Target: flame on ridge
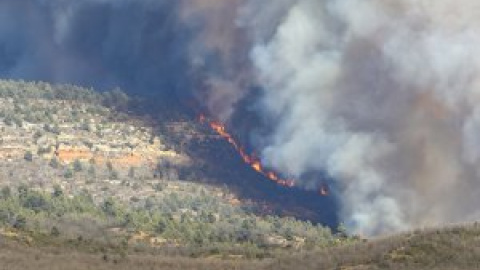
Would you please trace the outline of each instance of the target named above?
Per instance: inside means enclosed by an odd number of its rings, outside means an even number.
[[[235,140],[231,134],[227,132],[225,126],[221,123],[217,121],[211,121],[207,119],[204,115],[200,115],[198,120],[202,123],[207,123],[210,127],[213,130],[220,136],[229,142],[241,156],[244,162],[250,165],[252,169],[256,171],[269,179],[274,182],[282,186],[289,187],[295,186],[295,181],[291,179],[285,179],[281,178],[278,174],[273,171],[265,169],[262,164],[259,158],[254,155],[247,154],[243,147]]]

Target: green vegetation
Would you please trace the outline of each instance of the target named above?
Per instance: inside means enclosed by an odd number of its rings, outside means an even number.
[[[3,238],[15,249],[16,244],[30,246],[35,250],[56,250],[55,253],[78,252],[80,258],[94,256],[104,264],[115,263],[125,266],[139,256],[181,256],[174,260],[179,263],[186,261],[187,268],[192,266],[189,258],[244,259],[261,259],[277,257],[287,253],[319,249],[349,243],[354,239],[332,233],[329,228],[292,218],[269,215],[256,215],[254,203],[245,204],[225,187],[211,186],[178,180],[202,181],[202,171],[191,167],[192,158],[174,150],[167,140],[175,140],[171,134],[156,134],[148,119],[126,115],[132,100],[118,88],[105,93],[70,85],[52,85],[42,82],[0,81],[0,178],[0,263],[0,269],[5,262],[2,251]],[[223,263],[203,263],[205,269],[214,269],[219,265],[229,268],[257,266],[257,262]],[[185,121],[172,129],[189,127],[187,132],[179,131],[186,136],[197,136],[196,131]],[[157,266],[157,257],[145,259]],[[51,260],[49,251],[42,253]],[[36,254],[33,260],[42,261]],[[18,256],[17,262],[9,265],[19,266]],[[25,259],[31,258],[26,251]]]
[[[68,85],[52,85],[47,83],[0,80],[0,171],[1,185],[17,186],[19,182],[25,182],[32,187],[48,190],[55,184],[67,181],[71,184],[63,183],[66,193],[70,195],[78,191],[80,185],[87,181],[91,184],[108,180],[124,181],[128,184],[137,180],[152,178],[154,166],[149,164],[153,161],[163,159],[174,161],[181,155],[161,152],[162,144],[150,128],[141,119],[132,117],[127,118],[120,110],[125,108],[130,100],[127,95],[117,88],[110,92],[99,93],[89,89]],[[105,187],[90,185],[89,190],[98,189],[91,194],[97,196],[98,190]],[[108,194],[101,195],[112,196],[119,190],[113,190]],[[153,137],[156,144],[150,144]],[[137,187],[142,185],[136,182]]]
[[[202,269],[256,269],[260,270],[305,269],[338,269],[353,270],[376,269],[431,270],[480,269],[480,251],[478,247],[480,243],[480,225],[473,225],[418,231],[379,239],[348,242],[341,245],[323,247],[310,251],[277,250],[270,254],[271,258],[259,260],[247,259],[248,252],[244,252],[242,256],[234,255],[240,253],[221,253],[223,249],[213,249],[207,254],[192,253],[195,249],[150,248],[145,245],[137,245],[131,249],[131,241],[119,241],[117,245],[112,242],[96,242],[80,237],[65,239],[61,229],[53,226],[47,234],[32,233],[25,229],[8,231],[5,236],[0,236],[0,269],[34,269],[38,270],[49,269],[53,264],[59,269]]]
[[[301,222],[291,218],[281,218],[272,216],[258,217],[247,213],[240,208],[227,205],[203,192],[183,197],[173,193],[160,199],[150,198],[134,207],[130,207],[112,198],[107,198],[98,206],[87,192],[69,198],[65,196],[63,190],[57,185],[51,193],[33,190],[24,185],[20,185],[15,193],[4,187],[0,200],[0,225],[5,228],[15,228],[20,230],[59,236],[90,238],[95,236],[91,231],[103,231],[113,239],[117,239],[117,244],[121,243],[120,238],[127,242],[136,235],[144,235],[133,245],[155,247],[175,246],[189,249],[189,255],[194,256],[217,254],[239,254],[251,257],[266,257],[274,249],[311,249],[336,245],[340,239],[331,233],[329,229],[306,222]],[[82,227],[88,227],[90,231],[73,231],[67,226],[73,222]],[[110,228],[115,228],[115,233],[109,232]],[[96,224],[97,228],[91,228],[92,224]]]
[[[112,106],[124,106],[129,100],[128,96],[119,89],[117,88],[110,92],[100,93],[96,92],[91,88],[89,89],[67,84],[63,85],[54,85],[43,82],[27,82],[23,81],[1,80],[0,83],[0,98],[11,98],[19,100],[26,99],[60,100],[81,102],[97,104],[107,103]],[[37,115],[32,111],[27,114],[29,120],[33,120],[38,119],[39,115]],[[14,110],[19,111],[23,110],[19,105]],[[45,117],[50,117],[48,113]]]

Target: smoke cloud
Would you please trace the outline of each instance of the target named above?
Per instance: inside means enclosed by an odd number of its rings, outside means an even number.
[[[480,4],[475,1],[391,0],[335,0],[329,1],[299,0],[282,2],[281,21],[270,36],[255,33],[257,41],[251,52],[258,82],[264,88],[258,111],[273,123],[271,134],[262,140],[262,158],[269,166],[300,179],[300,185],[309,188],[317,188],[321,181],[330,181],[342,205],[341,218],[352,231],[368,235],[404,230],[412,227],[473,220],[480,217],[477,206],[480,201],[479,165],[480,157],[480,91],[480,39],[477,33],[480,29]],[[315,171],[322,172],[328,176],[322,180],[304,176]],[[252,2],[250,9],[257,11],[256,17],[261,17],[264,10]]]
[[[288,0],[264,1],[242,0],[221,1],[207,0],[80,0],[1,0],[0,5],[0,77],[42,80],[90,85],[106,89],[117,85],[138,93],[160,93],[166,98],[192,96],[201,101],[202,107],[221,121],[232,121],[247,97],[255,102],[247,105],[263,120],[262,133],[251,132],[252,142],[265,164],[287,176],[295,177],[301,187],[314,190],[327,182],[341,206],[340,217],[351,231],[368,235],[405,230],[414,227],[479,219],[480,187],[480,136],[480,56],[480,3],[470,0],[445,1],[423,0]]]
[[[222,107],[215,97],[222,95],[232,103],[236,102],[235,95],[240,96],[238,89],[242,84],[241,79],[237,79],[232,70],[240,65],[233,62],[233,54],[241,49],[240,43],[234,40],[242,36],[234,31],[241,31],[235,25],[236,1],[197,1],[181,0],[177,1],[163,0],[51,0],[0,0],[0,77],[31,80],[43,80],[56,83],[71,83],[94,87],[105,91],[117,86],[125,90],[139,94],[154,94],[168,100],[196,98],[212,101],[203,104],[219,115],[224,113],[226,118],[231,112],[231,106]],[[204,84],[204,90],[193,91],[200,82]],[[247,52],[244,59],[248,61]],[[212,98],[205,98],[208,94]],[[228,95],[223,92],[229,91]]]
[[[77,1],[61,0],[50,1],[32,0],[1,0],[0,5],[0,57],[3,61],[0,67],[0,73],[2,77],[45,80],[64,83],[76,83],[84,85],[92,85],[102,89],[108,89],[115,86],[120,86],[127,89],[176,88],[181,76],[174,72],[183,69],[184,61],[181,50],[188,41],[186,37],[175,34],[182,30],[176,23],[177,6],[169,1],[132,1],[94,0]]]

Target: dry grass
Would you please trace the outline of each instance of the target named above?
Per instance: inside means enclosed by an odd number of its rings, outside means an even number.
[[[279,259],[265,268],[278,270],[285,269],[337,269],[352,270],[375,269],[434,269],[438,270],[449,269],[480,269],[480,226],[476,225],[464,227],[453,227],[445,229],[433,229],[413,232],[391,237],[353,244],[346,246],[325,249],[320,251],[305,253]]]
[[[0,270],[6,269],[13,270],[20,269],[24,270],[63,269],[81,270],[90,269],[113,269],[117,270],[146,269],[259,269],[269,270],[306,269],[358,270],[375,269],[433,269],[437,270],[456,269],[480,269],[480,226],[475,225],[464,227],[452,227],[447,229],[418,231],[381,239],[367,241],[310,252],[294,253],[288,256],[280,255],[277,259],[259,260],[208,258],[202,258],[198,259],[176,256],[137,254],[126,255],[95,253],[83,253],[71,248],[51,247],[44,247],[36,248],[10,240],[0,239]]]
[[[0,270],[58,270],[62,269],[75,270],[99,269],[131,270],[169,269],[199,269],[211,270],[218,269],[260,269],[265,267],[267,261],[252,261],[240,259],[230,259],[226,260],[205,258],[201,259],[196,259],[184,257],[172,257],[148,255],[129,255],[123,256],[116,254],[89,254],[66,249],[54,248],[34,248],[18,243],[0,239]]]

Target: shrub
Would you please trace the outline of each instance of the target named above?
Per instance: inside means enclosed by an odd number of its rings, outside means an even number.
[[[24,159],[30,162],[34,161],[33,160],[33,153],[31,151],[27,151],[24,155]]]

